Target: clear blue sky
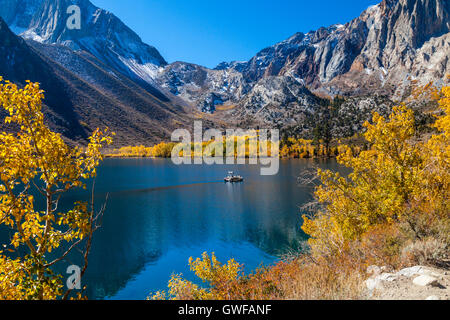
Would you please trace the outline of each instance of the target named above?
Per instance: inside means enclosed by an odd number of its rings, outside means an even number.
[[[243,61],[249,59],[262,49],[287,38],[296,32],[305,32],[337,23],[345,23],[360,15],[364,9],[382,0],[221,0],[90,0],[97,6],[111,11],[142,37],[144,42],[156,47],[168,62],[184,61],[212,67],[223,61]]]

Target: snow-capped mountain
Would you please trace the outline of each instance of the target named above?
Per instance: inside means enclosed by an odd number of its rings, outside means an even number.
[[[141,80],[151,84],[159,70],[167,64],[165,60],[155,48],[142,42],[141,38],[112,13],[97,7],[87,0],[0,0],[0,14],[15,32],[19,32],[23,38],[47,44],[60,44],[68,47],[76,51],[83,50],[93,55],[101,61],[134,79]],[[81,29],[68,29],[67,21],[71,15],[68,9],[72,5],[77,5],[80,9]]]
[[[217,102],[221,104],[236,104],[245,110],[258,108],[263,103],[271,109],[278,108],[282,111],[286,107],[285,102],[291,101],[289,89],[285,98],[280,99],[279,94],[273,95],[268,92],[263,95],[267,98],[258,101],[257,105],[248,102],[255,101],[252,88],[257,88],[260,93],[263,87],[268,91],[273,90],[273,83],[296,87],[301,83],[316,94],[330,96],[338,95],[359,96],[378,94],[386,95],[399,101],[408,90],[412,81],[417,79],[420,86],[432,81],[439,85],[444,82],[446,75],[450,73],[450,0],[384,0],[379,4],[368,8],[359,17],[344,25],[337,24],[304,34],[300,32],[281,42],[262,50],[247,62],[222,62],[213,71],[202,67],[202,73],[207,75],[201,86],[201,90],[191,90],[199,84],[195,81],[186,81],[190,77],[185,75],[191,72],[189,68],[167,67],[170,71],[170,78],[165,71],[159,79],[163,86],[175,88],[174,94],[184,95],[189,92],[188,102],[194,102],[199,109],[209,111],[213,110],[204,97],[221,97]],[[241,89],[235,91],[223,89],[222,83],[216,87],[217,79],[214,75],[218,70],[222,75],[239,74],[233,78],[232,87]],[[273,115],[266,114],[261,118],[274,119]],[[305,101],[301,99],[296,102],[301,106]],[[265,112],[266,108],[262,108],[260,114]],[[286,120],[291,119],[286,112]],[[224,95],[223,90],[231,94]],[[278,97],[271,100],[269,96]]]
[[[208,113],[218,113],[221,123],[244,123],[248,121],[282,127],[295,125],[304,126],[306,118],[315,119],[314,113],[319,114],[322,102],[318,96],[331,97],[341,95],[352,97],[352,106],[360,105],[357,101],[379,101],[368,97],[385,96],[392,100],[401,100],[408,91],[414,79],[421,86],[431,81],[439,85],[443,83],[450,72],[450,0],[386,0],[365,10],[359,17],[345,24],[337,24],[306,33],[299,32],[287,39],[260,51],[249,61],[224,62],[212,69],[185,62],[167,63],[155,48],[142,42],[138,35],[111,13],[96,7],[88,0],[0,0],[0,15],[15,32],[25,38],[33,49],[73,73],[88,83],[109,92],[108,86],[87,67],[92,62],[111,76],[134,81],[139,87],[166,104],[169,109],[174,110],[184,105]],[[67,28],[67,8],[75,3],[81,10],[81,28],[73,30]],[[344,131],[349,132],[359,126],[351,124]],[[360,108],[345,107],[351,112]]]
[[[188,126],[191,121],[190,114],[163,96],[161,97],[150,92],[87,52],[76,52],[66,46],[44,44],[24,39],[14,34],[0,16],[0,75],[22,87],[27,80],[39,82],[45,94],[44,111],[48,125],[71,141],[82,142],[98,127],[108,126],[117,134],[115,142],[119,145],[131,145],[137,143],[149,144],[169,139],[171,132],[180,126]],[[4,112],[0,111],[0,116],[4,117]],[[0,127],[5,126],[1,120]]]
[[[422,84],[432,80],[441,81],[450,70],[449,54],[450,50],[450,0],[384,0],[379,4],[371,7],[364,11],[361,16],[344,25],[335,25],[305,34],[299,33],[284,41],[261,51],[244,66],[240,66],[245,78],[254,81],[266,76],[271,76],[292,74],[296,77],[304,80],[306,85],[314,91],[318,91],[333,95],[338,93],[353,94],[365,94],[377,88],[388,94],[402,94],[407,84],[408,78],[419,79]]]

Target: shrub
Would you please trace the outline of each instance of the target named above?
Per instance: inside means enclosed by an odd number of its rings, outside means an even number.
[[[316,197],[325,207],[312,217],[304,216],[303,230],[311,236],[310,243],[313,253],[320,255],[331,255],[338,254],[353,242],[358,241],[374,226],[396,224],[406,221],[414,231],[417,238],[422,231],[418,230],[420,220],[429,221],[440,221],[449,217],[450,195],[450,87],[443,87],[439,103],[445,114],[438,119],[435,126],[440,132],[424,142],[415,141],[415,126],[413,112],[404,106],[395,107],[388,120],[374,112],[372,124],[366,122],[364,136],[371,147],[355,154],[349,146],[341,146],[338,162],[352,169],[352,173],[346,178],[337,173],[318,170],[323,185],[317,188]],[[424,230],[429,230],[429,226],[423,226]]]
[[[415,241],[404,247],[401,254],[404,261],[409,264],[416,265],[428,265],[446,268],[450,268],[450,248],[448,244],[441,240],[434,238],[428,238],[430,239],[419,240]]]
[[[227,265],[222,265],[218,262],[213,254],[211,258],[205,252],[201,259],[197,259],[194,263],[190,260],[191,269],[203,280],[207,282],[207,288],[201,288],[196,284],[182,279],[181,275],[174,275],[169,282],[169,292],[158,292],[150,298],[155,299],[194,300],[204,299],[225,300],[263,300],[286,299],[311,300],[322,299],[326,300],[335,299],[357,299],[363,297],[362,275],[359,270],[354,268],[352,262],[343,260],[330,264],[326,260],[312,261],[306,256],[295,257],[290,261],[282,261],[271,267],[266,267],[258,269],[251,274],[247,275],[239,273],[240,267],[234,260],[230,260]]]

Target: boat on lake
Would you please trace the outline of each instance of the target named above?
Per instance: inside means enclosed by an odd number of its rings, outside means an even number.
[[[239,175],[235,175],[234,172],[230,171],[229,173],[228,171],[228,176],[224,178],[224,181],[227,182],[232,183],[241,182],[245,179],[243,177]]]

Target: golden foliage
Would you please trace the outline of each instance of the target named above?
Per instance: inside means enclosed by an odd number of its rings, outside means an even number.
[[[302,159],[318,157],[333,157],[337,155],[338,151],[337,147],[326,148],[324,144],[314,145],[312,140],[297,139],[293,138],[288,138],[288,143],[283,144],[280,151],[280,158],[298,158]],[[162,142],[151,147],[142,146],[127,146],[112,150],[106,153],[106,157],[145,157],[170,158],[174,146],[182,150],[184,146],[173,143]],[[248,158],[256,156],[260,154],[260,142],[256,136],[238,136],[224,137],[222,142],[223,144],[223,155],[227,156],[227,145],[230,141],[234,141],[234,156]],[[215,156],[215,145],[220,142],[212,140],[206,142],[190,144],[191,152],[191,157]],[[268,148],[268,154],[270,157],[271,146],[270,141],[266,141]],[[358,147],[353,147],[354,150],[359,150]],[[180,151],[180,156],[183,156],[182,151]]]
[[[205,252],[202,257],[195,260],[191,257],[189,261],[190,268],[203,282],[208,284],[208,289],[201,288],[197,285],[189,281],[182,279],[182,275],[173,275],[169,282],[169,292],[158,292],[151,298],[156,300],[169,298],[177,300],[183,300],[187,299],[196,300],[216,300],[231,299],[231,289],[234,283],[238,278],[241,271],[241,265],[234,261],[233,259],[229,260],[227,264],[223,265],[218,261],[214,253],[210,256]]]
[[[47,254],[62,246],[68,246],[92,235],[93,217],[86,203],[78,203],[69,212],[60,212],[57,206],[60,195],[73,188],[85,187],[83,180],[96,176],[96,169],[103,157],[100,152],[103,145],[112,143],[111,134],[107,131],[96,130],[90,138],[90,142],[85,149],[69,147],[59,134],[52,132],[44,123],[44,117],[41,110],[42,106],[43,92],[37,83],[28,82],[25,88],[21,89],[0,77],[0,105],[9,113],[4,122],[15,124],[20,130],[16,133],[0,132],[0,223],[12,230],[11,242],[3,245],[4,251],[0,251],[0,299],[54,299],[62,295],[61,277],[52,273],[51,266],[60,260],[46,261]],[[46,209],[38,212],[34,206],[35,198],[31,193],[33,189],[45,199]]]
[[[327,147],[323,141],[319,141],[319,145],[314,145],[313,140],[297,139],[290,137],[285,141],[284,140],[280,153],[280,158],[298,158],[303,159],[307,158],[324,157],[333,157],[337,155],[338,151],[337,147]]]
[[[352,173],[347,177],[328,171],[318,171],[323,185],[316,190],[317,200],[326,207],[313,217],[304,216],[303,230],[311,236],[310,245],[318,255],[332,255],[349,246],[351,241],[358,240],[374,226],[396,223],[403,221],[413,224],[413,216],[418,212],[422,215],[428,215],[428,219],[449,217],[450,174],[449,161],[450,157],[449,148],[449,104],[450,92],[449,87],[444,87],[440,94],[439,104],[445,114],[437,120],[435,126],[438,132],[425,142],[419,142],[414,139],[416,133],[413,112],[404,106],[395,107],[388,120],[376,113],[373,117],[373,123],[365,123],[367,130],[364,135],[370,145],[369,149],[355,156],[347,146],[342,146],[338,158],[338,162],[352,169]]]
[[[211,259],[205,252],[201,259],[197,259],[194,264],[190,259],[191,270],[208,284],[207,288],[202,288],[191,282],[183,279],[181,275],[173,275],[169,283],[169,292],[156,292],[151,298],[157,300],[165,299],[182,300],[252,300],[297,299],[356,299],[362,297],[361,274],[350,262],[342,260],[331,265],[324,260],[312,261],[304,257],[296,258],[291,261],[280,262],[271,267],[258,269],[251,274],[245,275],[241,273],[240,266],[234,260],[230,260],[227,265],[221,265],[215,258],[213,253]]]
[[[146,147],[142,145],[140,146],[127,146],[112,150],[105,155],[108,157],[153,157],[170,158],[172,150],[176,143],[168,143],[162,142],[152,147]]]
[[[201,288],[193,283],[182,279],[181,275],[174,275],[169,284],[169,294],[159,292],[154,299],[252,299],[256,300],[273,299],[365,299],[362,283],[367,265],[380,264],[396,267],[413,260],[420,263],[440,263],[439,259],[448,261],[450,218],[450,87],[444,87],[439,94],[439,105],[443,112],[434,125],[437,132],[425,141],[417,141],[413,111],[402,105],[395,107],[388,119],[374,113],[372,123],[366,123],[364,136],[369,146],[367,151],[340,145],[337,161],[353,170],[347,177],[330,171],[318,170],[322,185],[316,189],[316,198],[324,207],[312,217],[304,216],[303,230],[312,237],[308,240],[312,251],[290,261],[282,261],[274,266],[260,269],[249,275],[240,274],[238,265],[233,259],[229,264],[231,268],[218,268],[220,276],[215,276],[215,266],[221,264],[206,254],[194,262],[190,259],[191,269],[202,279],[208,282],[207,289]],[[296,141],[290,138],[281,150],[282,156],[308,151],[308,141]]]

